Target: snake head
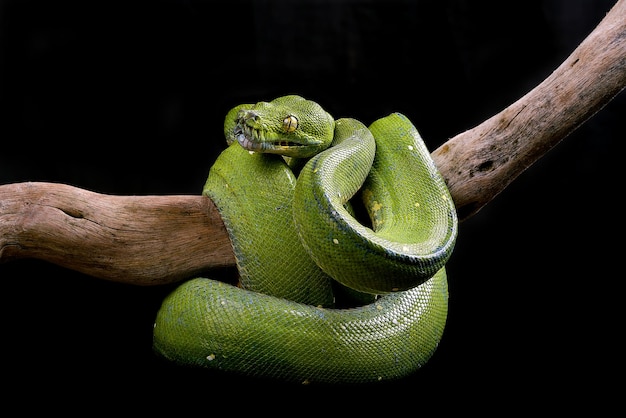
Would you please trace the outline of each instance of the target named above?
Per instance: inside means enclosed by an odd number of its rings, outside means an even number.
[[[290,95],[278,98],[270,102],[259,102],[252,105],[246,104],[237,106],[227,113],[224,126],[226,139],[229,144],[236,141],[244,148],[251,151],[277,154],[297,158],[303,158],[312,156],[327,148],[331,144],[334,134],[334,119],[317,103],[295,95]]]

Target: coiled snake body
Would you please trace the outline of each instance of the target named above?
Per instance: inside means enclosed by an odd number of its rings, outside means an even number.
[[[237,106],[227,113],[224,130],[228,145],[211,168],[203,191],[217,206],[231,238],[240,278],[239,286],[205,278],[194,278],[177,287],[163,302],[155,322],[153,346],[157,353],[177,363],[297,382],[356,383],[395,379],[411,374],[430,359],[442,336],[447,316],[448,296],[445,266],[453,250],[457,232],[457,215],[450,194],[417,130],[405,116],[395,112],[367,126],[352,118],[335,119],[314,102],[292,94],[267,102]],[[358,215],[361,207],[369,216]],[[360,195],[362,204],[352,197]]]

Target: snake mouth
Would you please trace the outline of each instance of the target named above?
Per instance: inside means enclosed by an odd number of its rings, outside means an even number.
[[[249,126],[244,123],[238,123],[235,127],[233,133],[238,143],[245,149],[251,151],[280,154],[292,156],[302,154],[302,151],[319,146],[316,144],[304,144],[283,138],[269,138],[270,134],[266,131],[254,128]]]
[[[284,150],[291,149],[295,147],[302,147],[303,145],[299,144],[289,141],[282,140],[271,142],[263,142],[251,140],[247,137],[242,135],[237,137],[240,145],[244,148],[251,151],[269,152],[273,150],[278,151]]]

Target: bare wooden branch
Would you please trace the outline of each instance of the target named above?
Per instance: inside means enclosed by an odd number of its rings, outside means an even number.
[[[204,270],[234,264],[234,258],[227,233],[216,209],[210,199],[202,196],[116,196],[100,194],[64,184],[35,182],[0,185],[0,261],[22,258],[38,258],[99,278],[141,285],[163,284],[187,278]]]
[[[549,77],[519,100],[473,129],[464,132],[449,140],[432,153],[433,157],[451,192],[461,221],[476,213],[497,195],[521,173],[605,105],[626,86],[626,1],[619,0],[595,29]]]
[[[234,265],[235,261],[228,236],[216,209],[208,198],[201,196],[115,196],[98,194],[67,185],[50,183],[18,183],[0,186],[0,262],[23,258],[38,258],[99,278],[140,285],[153,285],[174,282],[212,268]],[[519,100],[478,126],[451,139],[433,152],[433,156],[450,189],[461,219],[466,219],[480,210],[528,167],[605,105],[626,86],[626,0],[619,0],[598,26],[547,79]]]

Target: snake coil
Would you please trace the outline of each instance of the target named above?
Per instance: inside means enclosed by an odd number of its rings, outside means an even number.
[[[239,105],[227,113],[224,129],[228,145],[211,167],[203,192],[216,204],[231,239],[239,274],[239,286],[207,278],[194,278],[183,283],[165,298],[155,320],[153,347],[158,354],[177,363],[293,382],[358,383],[397,379],[414,372],[429,360],[441,340],[447,317],[448,293],[445,266],[452,252],[457,234],[457,214],[448,190],[415,126],[403,115],[395,112],[367,126],[352,118],[335,119],[316,103],[293,94],[267,102]],[[368,217],[358,215],[362,207]]]

